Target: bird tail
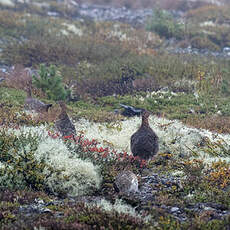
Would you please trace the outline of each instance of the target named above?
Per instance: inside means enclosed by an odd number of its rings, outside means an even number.
[[[47,104],[46,107],[46,112],[48,112],[49,108],[52,107],[52,104]]]
[[[27,86],[25,90],[27,94],[27,96],[28,98],[32,96],[32,92],[30,91],[32,91],[30,86],[28,86],[28,88]]]
[[[125,105],[120,103],[119,105],[122,107],[127,109],[129,106]]]

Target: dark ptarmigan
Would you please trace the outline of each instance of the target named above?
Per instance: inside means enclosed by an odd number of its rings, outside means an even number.
[[[46,104],[41,101],[37,99],[32,97],[31,93],[31,89],[29,88],[27,89],[26,90],[27,94],[27,98],[25,99],[24,108],[27,110],[33,110],[37,112],[48,112],[48,109],[53,105],[51,104]]]
[[[158,151],[159,150],[158,137],[152,129],[150,128],[148,120],[150,114],[148,111],[144,110],[142,113],[142,122],[141,126],[131,137],[131,150],[134,156],[138,156],[142,159],[147,160],[154,156]]]
[[[61,136],[67,136],[76,135],[76,131],[75,127],[69,118],[68,113],[67,115],[66,108],[67,110],[65,103],[62,101],[60,101],[58,102],[61,108],[61,112],[58,117],[58,119],[55,123],[55,126],[58,131],[63,135]]]

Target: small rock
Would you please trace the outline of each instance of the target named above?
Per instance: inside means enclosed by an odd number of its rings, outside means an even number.
[[[172,207],[170,211],[173,213],[179,211],[179,208],[177,207]]]
[[[51,17],[58,17],[60,15],[56,12],[53,12],[49,11],[48,13],[47,11],[47,15]]]
[[[189,112],[190,113],[195,114],[195,110],[194,109],[190,109]]]
[[[215,209],[211,207],[204,207],[204,211],[214,211]]]
[[[230,47],[224,47],[223,50],[223,52],[228,53],[230,52]]]

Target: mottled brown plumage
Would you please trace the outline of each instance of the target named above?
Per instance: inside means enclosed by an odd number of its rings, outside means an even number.
[[[27,110],[33,110],[37,112],[48,112],[48,109],[53,105],[51,104],[46,104],[41,101],[37,99],[32,97],[31,90],[29,87],[26,91],[27,93],[27,98],[25,99],[24,108]]]
[[[142,159],[147,160],[154,156],[158,151],[159,149],[158,141],[158,137],[152,129],[150,128],[148,120],[150,113],[147,111],[143,111],[142,114],[142,122],[141,126],[131,137],[131,150],[134,156],[138,156]]]
[[[58,131],[64,136],[76,135],[76,131],[75,127],[69,118],[68,113],[67,115],[66,108],[67,110],[65,103],[62,101],[60,101],[59,104],[61,108],[61,112],[58,117],[58,119],[55,123],[55,125]]]
[[[132,171],[128,170],[122,170],[116,177],[114,183],[114,187],[117,192],[125,193],[127,194],[131,192],[137,192],[138,190],[138,179],[137,177]]]

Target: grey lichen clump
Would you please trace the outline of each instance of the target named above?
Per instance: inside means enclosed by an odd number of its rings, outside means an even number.
[[[154,131],[150,128],[148,120],[150,113],[147,111],[143,111],[142,114],[142,122],[141,126],[131,137],[131,150],[134,156],[138,156],[142,159],[147,160],[154,156],[158,151],[159,150],[158,137]]]
[[[28,89],[26,89],[27,94],[27,98],[25,99],[24,108],[27,110],[33,110],[37,112],[48,112],[49,108],[53,105],[51,104],[46,104],[41,101],[37,99],[32,97],[31,90],[29,87]]]
[[[76,131],[75,127],[71,121],[66,111],[67,108],[66,107],[65,103],[62,101],[60,101],[58,102],[61,108],[61,112],[58,117],[58,119],[55,123],[55,126],[58,131],[64,136],[76,135]]]

